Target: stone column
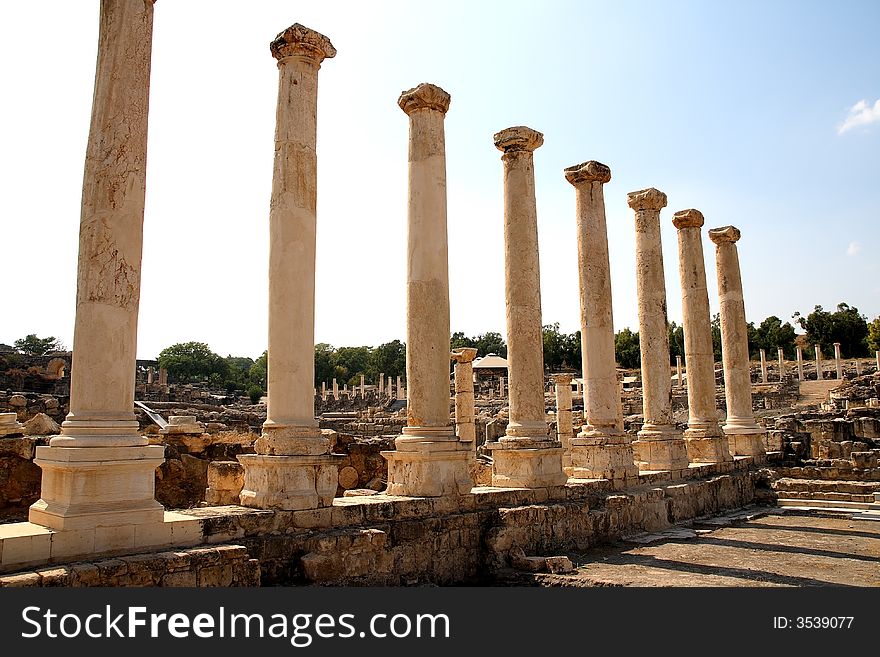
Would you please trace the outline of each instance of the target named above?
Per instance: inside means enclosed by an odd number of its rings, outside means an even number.
[[[402,381],[402,377],[397,375],[396,380],[396,400],[402,400],[406,398],[402,394],[403,390]]]
[[[141,436],[134,412],[134,393],[145,192],[147,132],[154,2],[122,2],[107,0],[101,3],[98,50],[92,113],[83,177],[76,307],[69,411],[60,435],[51,439],[48,446],[37,447],[35,462],[42,470],[41,498],[29,510],[29,521],[59,530],[163,522],[164,509],[154,498],[154,471],[164,460],[164,449]]]
[[[648,471],[685,469],[689,466],[686,445],[682,435],[675,427],[672,420],[670,367],[667,325],[665,281],[660,230],[660,210],[667,205],[667,195],[653,188],[628,193],[628,203],[635,213],[638,309],[642,379],[643,383],[643,406],[644,424],[632,446],[639,469]]]
[[[834,352],[836,375],[836,379],[840,381],[843,377],[842,369],[841,356],[840,343],[834,343]]]
[[[673,223],[678,233],[679,265],[682,299],[684,343],[688,382],[687,388],[689,417],[688,428],[684,433],[689,461],[695,463],[714,463],[731,461],[728,440],[719,427],[715,398],[715,371],[711,321],[701,231],[704,221],[703,214],[694,208],[674,213]]]
[[[360,397],[363,399],[365,396],[365,375],[361,374],[360,377]]]
[[[321,400],[326,401],[327,396],[326,383],[327,382],[322,382],[321,385]]]
[[[338,401],[339,399],[339,389],[337,381],[338,380],[334,377],[332,380],[332,392],[334,400]]]
[[[822,358],[820,346],[819,344],[814,345],[817,377],[817,380],[823,380],[822,363]]]
[[[768,373],[767,368],[766,353],[763,348],[759,350],[760,359],[761,379],[761,383],[768,383]]]
[[[875,358],[877,371],[880,372],[880,350],[875,351]]]
[[[469,493],[474,484],[469,467],[473,446],[459,440],[450,421],[449,404],[449,305],[445,136],[444,121],[450,102],[450,95],[435,85],[423,83],[401,94],[397,103],[409,118],[409,164],[406,375],[408,388],[407,425],[396,439],[396,451],[381,452],[388,461],[388,494],[431,496]]]
[[[322,433],[314,415],[314,327],[316,223],[316,129],[318,74],[323,59],[335,57],[336,51],[327,37],[297,23],[278,34],[269,46],[279,71],[273,176],[269,220],[269,309],[267,418],[260,438],[255,443],[256,454],[237,457],[245,469],[245,481],[240,500],[243,506],[292,510],[330,506],[337,488],[337,458],[330,455],[332,432]]]
[[[159,384],[164,386],[168,385],[167,376],[167,369],[163,368],[159,368]]]
[[[578,478],[604,478],[612,480],[617,487],[622,487],[628,479],[637,479],[638,471],[633,459],[631,440],[623,431],[622,418],[619,413],[620,399],[615,357],[612,312],[612,296],[603,185],[611,179],[611,169],[598,161],[589,161],[564,169],[566,180],[575,187],[578,257],[581,341],[582,361],[582,377],[575,380],[578,396],[583,397],[584,423],[577,435],[571,439],[569,475]]]
[[[455,362],[454,369],[454,380],[455,400],[454,405],[456,434],[461,442],[474,442],[476,438],[475,427],[474,387],[473,382],[473,370],[472,363],[478,351],[474,348],[459,348],[451,351],[451,359]]]
[[[505,396],[505,377],[501,376],[500,378],[499,376],[499,395],[502,400]]]
[[[565,484],[567,477],[562,468],[562,448],[558,441],[549,437],[549,428],[545,419],[543,349],[539,259],[533,151],[543,144],[543,134],[523,126],[514,126],[494,134],[495,147],[503,151],[505,272],[506,316],[508,351],[509,422],[504,436],[488,445],[493,455],[493,486],[540,487]]]
[[[764,430],[755,421],[752,405],[747,328],[740,269],[736,244],[740,237],[740,231],[731,225],[707,231],[716,248],[716,263],[719,293],[722,346],[727,416],[723,429],[729,440],[731,452],[734,456],[754,456],[757,462],[764,459],[765,451],[763,440]]]
[[[384,381],[384,373],[379,373],[379,378],[377,388],[378,386],[378,396],[380,397],[384,394],[385,390]]]
[[[552,378],[555,389],[556,407],[557,437],[563,449],[563,468],[567,470],[572,467],[571,442],[573,438],[572,405],[572,391],[571,386],[572,378],[571,374],[556,374]]]
[[[796,352],[798,375],[798,379],[800,383],[805,380],[804,370],[803,363],[803,355],[801,346],[796,346]]]
[[[856,358],[854,361],[855,368],[856,372],[856,376],[861,376],[861,366],[860,359]]]
[[[785,373],[785,366],[784,351],[782,347],[778,347],[777,350],[778,360],[779,376],[779,380],[781,383],[784,379]]]
[[[682,359],[680,355],[676,355],[677,387],[680,389],[684,387],[682,372]]]
[[[154,383],[155,371],[153,367],[148,367],[147,370],[147,384],[152,384]]]

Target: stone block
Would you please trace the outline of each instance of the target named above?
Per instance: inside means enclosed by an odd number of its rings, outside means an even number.
[[[74,530],[54,532],[51,537],[50,554],[50,558],[55,562],[68,558],[90,555],[95,553],[95,528],[90,529]]]

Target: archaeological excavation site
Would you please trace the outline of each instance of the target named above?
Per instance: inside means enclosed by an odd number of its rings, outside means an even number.
[[[506,354],[451,344],[445,126],[452,95],[436,84],[414,81],[391,108],[408,134],[405,372],[317,381],[315,362],[315,288],[319,68],[338,53],[327,36],[295,22],[271,40],[266,66],[278,65],[278,91],[269,224],[267,377],[264,397],[174,380],[158,361],[137,360],[154,3],[103,1],[94,94],[83,182],[73,349],[31,356],[0,344],[0,587],[545,586],[880,586],[880,358],[804,343],[752,361],[736,226],[716,226],[685,198],[668,208],[667,194],[650,186],[626,195],[635,232],[637,298],[613,301],[638,305],[639,367],[624,367],[616,356],[604,187],[613,173],[590,152],[558,174],[559,184],[573,186],[570,223],[576,226],[580,321],[579,368],[549,367],[544,352],[534,155],[545,136],[529,126],[502,126],[485,140],[501,156],[506,323]],[[683,321],[683,353],[671,356],[665,274],[675,245],[661,245],[661,221],[675,226]],[[720,353],[714,348],[709,292],[718,282]]]

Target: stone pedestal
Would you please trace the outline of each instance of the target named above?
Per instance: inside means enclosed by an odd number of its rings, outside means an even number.
[[[469,493],[474,484],[469,465],[473,454],[473,443],[460,441],[449,420],[449,302],[445,139],[444,123],[451,96],[438,86],[423,83],[401,94],[397,103],[409,118],[409,177],[407,285],[407,425],[395,441],[396,451],[381,452],[388,462],[388,494],[431,497]]]
[[[611,179],[610,167],[596,161],[589,161],[566,168],[564,172],[567,181],[574,186],[576,193],[576,208],[582,364],[582,378],[576,379],[577,395],[583,397],[585,423],[570,444],[570,462],[565,472],[576,478],[604,478],[613,480],[621,485],[627,481],[637,479],[638,471],[633,459],[631,440],[623,431],[619,384],[617,379],[612,314],[612,296],[603,185]]]
[[[267,416],[261,437],[255,442],[256,454],[237,457],[245,472],[240,504],[251,507],[296,510],[330,506],[338,478],[334,463],[340,458],[330,454],[332,432],[322,432],[314,416],[314,323],[316,223],[316,116],[319,69],[324,58],[333,58],[337,52],[327,37],[297,23],[280,33],[270,44],[270,53],[278,61],[279,87],[276,111],[275,155],[270,213],[269,326]],[[338,400],[338,387],[334,380],[333,395]]]
[[[755,421],[752,405],[747,328],[740,269],[736,244],[740,237],[740,231],[731,225],[707,231],[716,248],[716,264],[719,294],[722,347],[727,415],[723,429],[728,438],[732,456],[753,456],[758,463],[765,458],[764,431]]]
[[[205,493],[205,502],[210,506],[233,505],[240,505],[240,495],[244,485],[244,468],[238,461],[213,461],[208,464],[207,479],[208,486]]]
[[[682,294],[683,325],[688,381],[688,429],[684,432],[689,462],[694,463],[715,463],[731,461],[732,457],[729,452],[729,443],[719,427],[715,398],[714,354],[711,331],[711,324],[701,231],[704,221],[703,214],[694,208],[674,213],[673,222],[678,231],[679,270]]]
[[[11,412],[13,413],[0,413],[0,438],[12,435],[19,435],[23,433],[25,426],[17,421],[17,413]]]
[[[201,435],[205,433],[205,425],[197,421],[196,416],[169,416],[168,425],[159,431],[160,435],[168,436],[183,435]]]
[[[571,388],[572,378],[571,374],[557,374],[552,377],[556,402],[556,430],[557,438],[563,449],[563,467],[566,473],[571,466],[571,441],[573,437],[572,406],[572,392]]]
[[[476,439],[475,424],[474,392],[473,377],[473,368],[472,364],[477,354],[477,348],[460,348],[451,351],[451,359],[455,362],[454,369],[454,386],[455,396],[454,405],[456,434],[461,441],[473,443]]]
[[[543,343],[541,325],[540,275],[533,153],[543,142],[543,134],[523,126],[515,126],[494,134],[494,145],[503,152],[504,176],[504,222],[506,317],[508,349],[509,402],[510,412],[506,435],[498,441],[487,445],[493,456],[493,471],[492,482],[494,486],[540,487],[563,484],[568,479],[562,468],[562,447],[558,441],[549,439],[544,406]]]
[[[658,190],[651,188],[628,193],[628,204],[635,212],[638,308],[643,398],[644,425],[632,447],[635,459],[640,471],[681,470],[689,467],[685,440],[672,423],[670,363],[667,324],[665,280],[660,233],[660,211],[667,203],[666,195]]]

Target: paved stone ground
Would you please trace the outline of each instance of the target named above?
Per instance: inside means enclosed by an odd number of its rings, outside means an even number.
[[[559,575],[512,573],[500,574],[499,580],[512,585],[563,586],[583,587],[588,586],[682,587],[850,586],[867,587],[880,586],[880,521],[852,520],[851,514],[773,509],[753,510],[693,523],[690,527],[679,527],[658,534],[638,536],[611,546],[569,555],[577,570],[575,574]]]

